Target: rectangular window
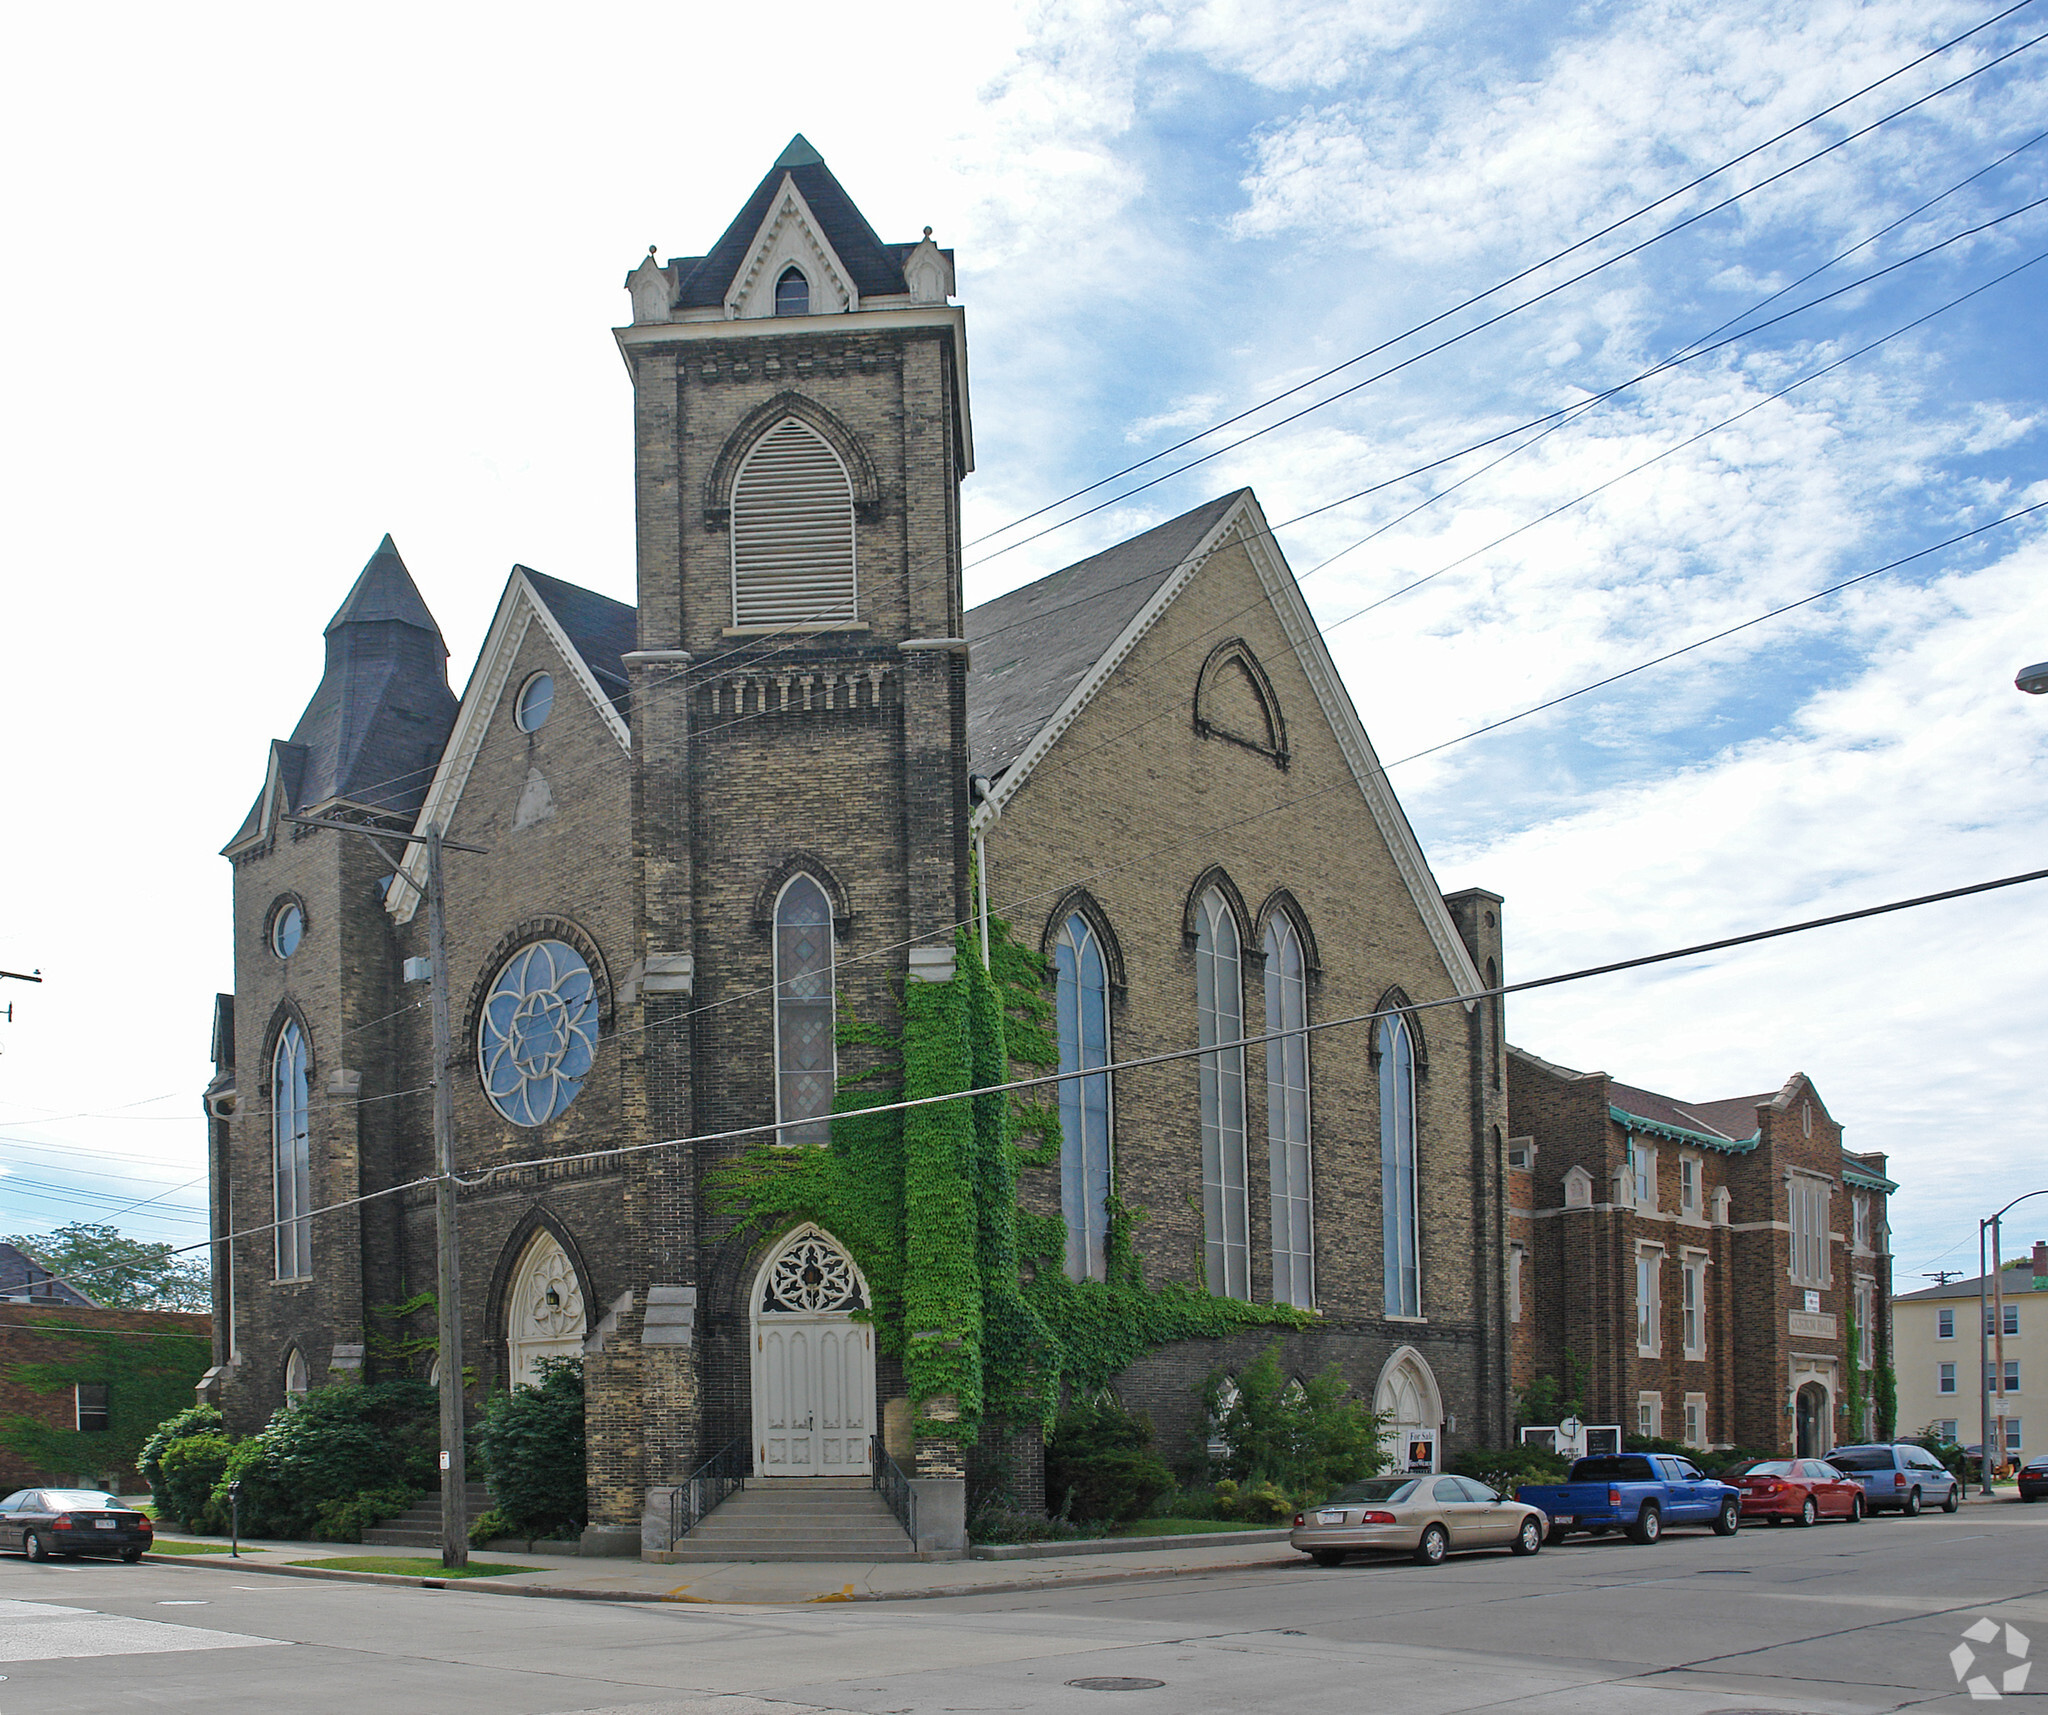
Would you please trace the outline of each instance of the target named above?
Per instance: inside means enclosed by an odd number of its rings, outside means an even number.
[[[1700,1209],[1700,1163],[1697,1157],[1682,1156],[1680,1162],[1681,1190],[1681,1213],[1696,1217]]]
[[[1810,1286],[1826,1286],[1828,1282],[1827,1243],[1828,1187],[1825,1181],[1795,1175],[1787,1183],[1790,1222],[1790,1272],[1794,1280]]]
[[[76,1384],[74,1389],[75,1423],[76,1429],[82,1432],[105,1432],[110,1426],[109,1386],[105,1384]]]
[[[1863,1195],[1857,1195],[1852,1199],[1854,1245],[1859,1249],[1867,1249],[1869,1245],[1869,1198]]]
[[[1522,1320],[1523,1302],[1523,1280],[1527,1257],[1524,1247],[1518,1245],[1511,1247],[1508,1260],[1508,1303],[1510,1324],[1517,1324]]]
[[[1655,1212],[1657,1207],[1656,1152],[1638,1145],[1635,1149],[1634,1201],[1637,1209],[1648,1212]]]
[[[2009,1417],[2005,1421],[2005,1444],[2007,1452],[2016,1454],[2022,1451],[2023,1447],[2021,1419]]]
[[[1856,1312],[1858,1331],[1858,1362],[1866,1370],[1873,1368],[1875,1361],[1874,1328],[1875,1314],[1873,1285],[1867,1282],[1858,1284],[1855,1290]]]
[[[1938,1420],[1936,1427],[1939,1437],[1946,1442],[1953,1443],[1957,1440],[1958,1420]]]
[[[1707,1445],[1707,1403],[1704,1395],[1693,1394],[1687,1396],[1685,1404],[1685,1441],[1691,1447],[1704,1449]]]
[[[1508,1150],[1508,1164],[1510,1168],[1528,1170],[1533,1166],[1532,1145],[1533,1139],[1510,1139]]]
[[[1638,1395],[1638,1433],[1645,1438],[1660,1438],[1662,1433],[1661,1404],[1661,1393],[1645,1392]]]
[[[1689,1359],[1703,1359],[1705,1355],[1704,1316],[1704,1259],[1688,1259],[1683,1266],[1683,1324],[1684,1356]]]
[[[1953,1394],[1957,1391],[1956,1376],[1957,1365],[1952,1362],[1943,1362],[1938,1367],[1938,1392],[1942,1394]]]
[[[1955,1338],[1955,1312],[1951,1307],[1937,1310],[1937,1338],[1946,1340]]]
[[[2003,1334],[2009,1337],[2017,1336],[2019,1332],[2019,1313],[2017,1303],[2007,1303],[2002,1306]]]
[[[2020,1362],[2016,1359],[2007,1359],[2004,1365],[2004,1383],[2002,1391],[2006,1393],[2016,1393],[2020,1391]]]
[[[1661,1356],[1661,1316],[1660,1291],[1661,1253],[1647,1248],[1638,1253],[1636,1270],[1638,1353],[1644,1356]]]

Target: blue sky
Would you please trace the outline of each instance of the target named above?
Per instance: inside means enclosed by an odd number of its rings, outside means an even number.
[[[1402,332],[1877,79],[1999,9],[1938,4],[1285,4],[899,6],[881,26],[824,6],[785,7],[772,53],[746,21],[624,5],[596,24],[534,7],[360,8],[325,23],[248,7],[44,14],[14,32],[32,78],[0,122],[24,174],[7,298],[11,634],[51,644],[16,652],[1,688],[17,834],[0,858],[0,966],[46,970],[0,1034],[0,1227],[31,1230],[70,1213],[57,1186],[163,1202],[119,1217],[137,1231],[196,1236],[209,997],[228,982],[225,842],[318,677],[320,628],[382,533],[392,531],[448,635],[458,685],[513,561],[630,597],[628,395],[610,336],[636,256],[701,251],[794,130],[805,131],[887,239],[932,226],[957,252],[970,329],[978,455],[966,516],[976,536]],[[1303,586],[1326,627],[1455,560],[1465,562],[1329,634],[1381,756],[1398,759],[2042,498],[2044,262],[1774,403],[1765,396],[2048,249],[2046,208],[2018,217],[1619,397],[1478,476],[1506,445],[1280,532],[1298,575],[1378,530]],[[2013,671],[2048,654],[2048,554],[2032,519],[1393,774],[1441,881],[1505,894],[1513,974],[1533,975],[2034,867],[2048,826],[2048,704],[2012,690]],[[1510,1033],[1545,1057],[1695,1099],[1769,1090],[1804,1069],[1861,1146],[1893,1152],[1900,1289],[2041,1169],[2039,948],[2048,896],[2025,890],[1517,1003]],[[1422,363],[1146,492],[971,569],[972,601],[1245,482],[1277,522],[1594,394],[1670,355],[2048,127],[2046,43],[1710,219]],[[1667,209],[1667,225],[2048,29],[2038,3]],[[1774,313],[2048,194],[2045,140],[1777,302]],[[1596,262],[1654,227],[1641,222],[1581,255]]]

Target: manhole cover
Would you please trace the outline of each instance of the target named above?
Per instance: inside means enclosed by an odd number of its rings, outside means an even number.
[[[1162,1688],[1164,1682],[1155,1679],[1130,1677],[1087,1677],[1066,1682],[1070,1687],[1089,1690],[1117,1692],[1146,1690]]]

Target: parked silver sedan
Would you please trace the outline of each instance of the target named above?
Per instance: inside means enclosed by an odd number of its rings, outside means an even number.
[[[1536,1555],[1543,1543],[1548,1521],[1540,1510],[1503,1497],[1473,1479],[1452,1475],[1421,1474],[1374,1477],[1344,1486],[1321,1505],[1296,1514],[1289,1544],[1324,1566],[1337,1566],[1351,1552],[1371,1550],[1407,1551],[1419,1564],[1436,1565],[1452,1552],[1503,1547],[1518,1555]]]

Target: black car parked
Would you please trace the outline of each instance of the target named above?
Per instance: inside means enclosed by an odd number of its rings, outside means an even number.
[[[2021,1499],[2030,1502],[2048,1493],[2048,1457],[2037,1456],[2024,1465],[2019,1472],[2018,1486]]]
[[[119,1498],[103,1491],[46,1488],[19,1490],[0,1502],[0,1551],[19,1550],[31,1561],[47,1561],[54,1557],[77,1558],[83,1555],[116,1556],[132,1565],[153,1545],[153,1526],[146,1514],[123,1506]]]

